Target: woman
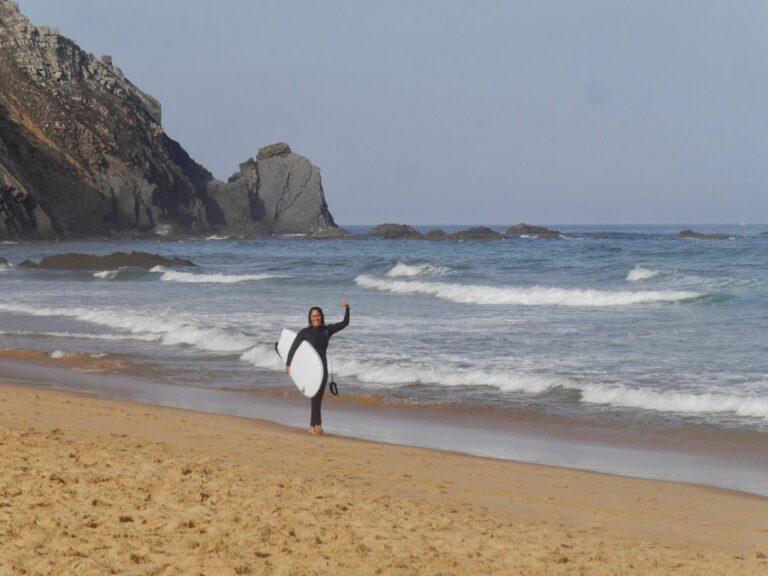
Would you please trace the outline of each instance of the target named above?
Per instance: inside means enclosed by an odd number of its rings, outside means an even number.
[[[322,309],[318,307],[311,307],[308,316],[309,326],[299,331],[293,343],[287,356],[286,367],[286,372],[290,377],[290,366],[294,355],[301,342],[305,340],[311,344],[321,357],[323,365],[323,377],[321,387],[317,393],[311,400],[311,416],[309,432],[315,435],[320,435],[324,434],[321,415],[321,405],[327,382],[328,371],[326,353],[331,335],[345,328],[349,323],[350,313],[349,302],[343,298],[340,305],[346,308],[344,319],[338,323],[326,326]]]

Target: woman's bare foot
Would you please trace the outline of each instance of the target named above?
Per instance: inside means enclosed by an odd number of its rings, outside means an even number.
[[[311,434],[315,435],[319,435],[322,434],[318,432],[316,426],[313,426],[309,428],[308,432]]]
[[[315,427],[316,432],[318,435],[322,435],[324,434],[324,430],[322,426],[323,425],[318,425],[316,426]]]

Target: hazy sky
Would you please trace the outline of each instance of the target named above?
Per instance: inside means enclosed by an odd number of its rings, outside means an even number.
[[[164,130],[218,178],[225,179],[262,146],[282,140],[320,167],[330,210],[341,225],[392,222],[433,224],[592,223],[705,223],[768,222],[768,9],[766,0],[558,1],[527,2],[411,0],[407,1],[229,0],[19,0],[20,7],[36,25],[55,26],[94,55],[109,54],[134,84],[162,101]]]

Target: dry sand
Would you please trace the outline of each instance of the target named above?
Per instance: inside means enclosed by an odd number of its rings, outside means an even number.
[[[440,574],[644,574],[749,575],[768,574],[768,499],[723,490],[484,459],[419,449],[362,442],[330,436],[318,437],[265,422],[111,401],[0,384],[0,575],[13,574],[284,574],[289,575]]]

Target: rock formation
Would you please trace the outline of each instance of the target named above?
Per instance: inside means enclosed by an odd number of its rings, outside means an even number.
[[[447,233],[442,230],[430,230],[427,234],[423,234],[414,228],[408,225],[387,223],[379,225],[372,229],[368,234],[370,236],[376,236],[390,240],[501,240],[507,238],[502,234],[486,227],[475,227],[452,233]]]
[[[282,144],[262,149],[256,159],[247,160],[229,183],[217,182],[207,170],[189,157],[182,147],[163,132],[160,102],[130,83],[108,55],[98,59],[85,52],[55,29],[33,26],[12,1],[0,0],[0,238],[25,239],[91,237],[119,235],[144,236],[169,232],[189,235],[226,232],[248,235],[279,233],[306,233],[337,228],[326,205],[318,168]]]
[[[677,235],[677,237],[683,239],[691,239],[714,240],[725,240],[730,239],[728,235],[716,233],[702,233],[698,232],[688,229],[680,231]]]
[[[449,235],[451,239],[466,240],[502,240],[506,238],[504,235],[487,227],[475,227],[457,232]]]
[[[212,220],[219,230],[226,234],[247,236],[271,234],[306,233],[317,235],[334,231],[343,234],[336,226],[326,204],[320,176],[320,170],[307,159],[292,152],[288,144],[280,143],[260,148],[255,160],[251,159],[240,165],[240,171],[234,174],[227,183],[212,181],[209,186],[210,195],[222,212],[213,216]]]
[[[537,236],[541,238],[560,238],[562,234],[558,231],[548,229],[544,227],[529,225],[524,223],[520,223],[509,227],[506,231],[506,235],[511,236],[515,235],[519,236],[522,235]]]
[[[385,239],[423,239],[423,234],[412,227],[408,225],[386,223],[377,226],[369,232],[369,236],[379,236]]]

